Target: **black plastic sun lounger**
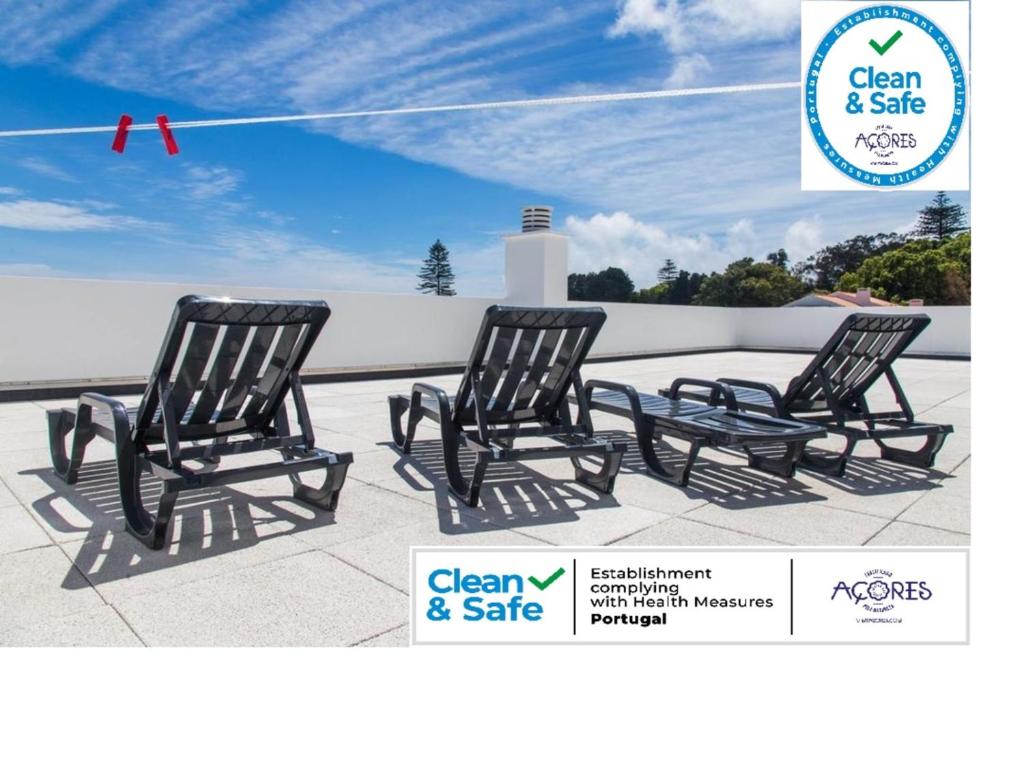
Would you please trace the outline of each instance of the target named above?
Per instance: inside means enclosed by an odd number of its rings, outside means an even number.
[[[53,469],[69,484],[75,484],[87,444],[98,436],[114,443],[121,502],[128,531],[153,549],[162,548],[175,502],[180,492],[288,474],[296,499],[323,509],[334,510],[352,455],[335,453],[317,448],[298,373],[331,311],[323,301],[255,301],[187,296],[178,300],[155,367],[138,409],[129,409],[116,399],[95,393],[83,393],[76,408],[47,411]],[[276,450],[285,460],[239,468],[203,470],[186,466],[186,462],[218,463],[220,456]],[[152,474],[163,484],[155,518],[143,505],[139,484],[143,473]],[[317,489],[300,482],[298,474],[316,469],[326,469],[325,483]],[[290,391],[296,410],[300,434],[290,435],[285,400]],[[73,431],[71,458],[65,450],[65,436]]]
[[[732,388],[738,408],[768,414],[785,419],[798,419],[822,424],[830,433],[845,437],[846,447],[838,454],[804,450],[799,465],[829,474],[842,475],[856,444],[870,438],[879,446],[883,459],[923,468],[931,467],[948,434],[954,432],[951,425],[918,422],[892,365],[931,321],[927,314],[905,315],[849,315],[802,372],[790,382],[784,394],[770,384],[740,379],[721,378],[717,381]],[[866,393],[884,375],[893,393],[898,410],[873,413],[869,410]],[[922,437],[926,439],[918,450],[895,449],[886,443],[887,438]],[[705,389],[684,392],[685,397],[715,404],[720,401]],[[662,390],[664,396],[672,390]]]
[[[607,316],[601,308],[535,308],[491,306],[486,312],[460,385],[453,401],[438,386],[414,383],[411,394],[389,396],[393,442],[409,455],[417,425],[425,416],[440,424],[446,474],[453,494],[470,506],[476,506],[486,469],[491,462],[566,457],[572,460],[577,481],[604,492],[611,492],[627,445],[595,438],[585,407],[576,424],[571,419],[567,397],[570,389],[581,395],[580,368]],[[459,464],[459,448],[465,446],[475,452],[475,465],[468,484]],[[559,443],[554,446],[514,448],[516,438],[549,437]],[[583,468],[580,457],[600,456],[604,464],[595,472]],[[409,412],[407,430],[402,430],[402,415]]]
[[[718,383],[699,380],[682,379],[675,382],[667,396],[645,394],[626,384],[596,380],[587,381],[584,391],[584,400],[591,411],[602,411],[633,420],[638,446],[650,474],[681,486],[687,486],[694,463],[702,447],[738,447],[746,451],[750,467],[790,478],[808,441],[826,436],[825,429],[815,424],[787,420],[738,410],[732,388]],[[655,441],[664,436],[681,439],[690,443],[689,453],[684,464],[672,470],[658,457]],[[681,390],[685,384],[704,387],[713,404],[682,399]],[[716,407],[720,401],[725,407]]]

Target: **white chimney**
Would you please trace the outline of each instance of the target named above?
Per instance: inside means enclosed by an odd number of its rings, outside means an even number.
[[[548,206],[527,206],[522,209],[522,233],[505,235],[506,251],[506,299],[509,304],[536,306],[564,306],[567,302],[568,256],[568,237],[551,231],[552,208]]]
[[[871,293],[870,289],[864,288],[859,288],[856,293],[855,298],[855,305],[862,307],[869,307],[872,305],[871,298]]]

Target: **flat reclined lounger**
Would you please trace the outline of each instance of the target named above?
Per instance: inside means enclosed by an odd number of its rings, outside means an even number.
[[[732,388],[738,409],[770,414],[778,418],[810,421],[823,425],[830,433],[843,436],[847,443],[839,454],[804,451],[799,465],[841,477],[857,442],[870,439],[878,445],[883,459],[922,468],[930,468],[947,435],[954,431],[951,425],[916,421],[908,399],[896,376],[893,363],[931,321],[926,314],[915,313],[906,315],[876,314],[848,316],[802,372],[790,382],[784,394],[771,384],[741,379],[722,378],[717,381]],[[883,375],[888,381],[899,410],[871,413],[866,397],[867,392]],[[918,450],[895,449],[886,443],[886,439],[924,436],[925,440]],[[720,401],[708,389],[685,391],[682,396],[714,405]],[[672,390],[662,390],[661,394],[668,396]]]
[[[295,499],[326,510],[334,510],[353,455],[317,449],[298,373],[329,315],[329,307],[322,301],[258,301],[188,296],[178,300],[155,367],[138,409],[129,409],[119,400],[95,393],[83,393],[76,408],[47,411],[53,469],[69,484],[75,484],[87,444],[98,436],[114,443],[120,496],[128,531],[154,550],[163,546],[175,502],[180,492],[282,475],[290,476]],[[223,470],[200,471],[183,465],[190,460],[216,464],[221,456],[270,450],[278,450],[284,461]],[[139,483],[144,472],[154,475],[163,484],[155,518],[143,506]],[[325,468],[325,483],[317,489],[301,483],[299,473]],[[284,401],[291,392],[301,433],[291,436]],[[66,454],[65,437],[73,432],[71,457]]]
[[[775,418],[760,414],[738,411],[731,388],[712,382],[683,379],[675,381],[668,396],[640,393],[630,385],[597,380],[587,381],[582,398],[591,411],[603,411],[633,420],[639,449],[650,473],[680,486],[688,485],[692,467],[702,447],[739,447],[745,449],[750,467],[788,477],[793,476],[796,463],[809,440],[826,437],[826,431],[818,425]],[[671,470],[659,459],[654,442],[662,436],[678,438],[690,442],[690,450],[684,465]],[[679,395],[683,384],[695,384],[705,388],[715,402],[722,401],[724,408],[684,399]],[[752,448],[781,445],[784,451],[781,456],[769,456]]]
[[[409,455],[418,423],[426,416],[441,426],[445,469],[451,491],[472,508],[478,504],[480,488],[489,463],[500,461],[570,457],[577,481],[610,494],[627,445],[596,438],[585,407],[576,423],[572,423],[567,396],[570,389],[583,393],[579,370],[607,316],[601,308],[533,308],[492,306],[486,311],[460,386],[452,402],[441,388],[422,383],[413,384],[411,395],[393,395],[388,398],[394,443]],[[458,453],[464,445],[475,452],[475,464],[469,483],[462,473]],[[514,448],[516,438],[549,437],[559,443],[555,446]],[[595,473],[581,466],[580,457],[601,456],[604,465]],[[408,429],[402,430],[402,416],[408,411]]]

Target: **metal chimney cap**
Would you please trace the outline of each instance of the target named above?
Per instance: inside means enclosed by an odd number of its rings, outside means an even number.
[[[546,231],[551,229],[551,225],[553,208],[550,206],[527,206],[522,208],[522,233],[537,231]]]

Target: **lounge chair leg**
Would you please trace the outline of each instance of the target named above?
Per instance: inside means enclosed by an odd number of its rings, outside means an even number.
[[[446,447],[446,468],[449,481],[449,487],[452,492],[460,501],[473,508],[478,507],[480,490],[489,464],[491,460],[486,453],[477,453],[472,477],[468,485],[462,474],[457,458],[457,447],[455,453],[454,470],[448,466],[448,456]]]
[[[77,482],[78,472],[84,458],[85,449],[95,436],[91,422],[91,406],[80,405],[76,414],[66,410],[54,410],[47,413],[51,457],[54,470],[66,483],[72,485]],[[65,439],[68,433],[73,431],[71,458],[66,453]]]
[[[490,461],[486,454],[482,453],[478,453],[476,459],[474,470],[470,486],[469,498],[466,504],[472,507],[477,507],[479,503],[479,496],[481,487]]]
[[[391,396],[389,400],[390,419],[393,442],[406,454],[410,454],[416,428],[423,415],[421,411],[411,409],[408,401],[404,398],[397,396]],[[402,418],[408,409],[409,415],[407,431],[403,431]]]
[[[571,457],[575,472],[575,478],[577,482],[609,494],[613,491],[617,475],[620,468],[623,456],[621,452],[611,451],[604,454],[601,469],[595,473],[583,468],[580,457]]]
[[[410,409],[409,414],[407,430],[402,447],[403,453],[409,454],[414,440],[417,427],[423,416],[422,411],[418,409]]]
[[[217,455],[211,455],[209,456],[201,457],[199,460],[212,465],[220,464],[221,457]],[[216,437],[213,444],[225,444],[228,440],[228,436]]]
[[[119,486],[127,531],[153,550],[159,550],[164,546],[168,528],[177,498],[179,492],[170,490],[165,485],[160,497],[155,518],[144,508],[140,490],[141,470],[132,456],[123,456],[118,459],[118,468]]]
[[[786,443],[786,450],[784,455],[778,458],[771,458],[755,453],[748,447],[744,448],[748,458],[748,465],[752,468],[787,478],[792,478],[795,474],[797,463],[804,453],[806,441]]]
[[[484,458],[484,454],[478,453],[473,476],[471,483],[467,483],[462,473],[459,457],[459,452],[461,445],[461,435],[446,416],[442,416],[440,424],[445,471],[451,492],[461,501],[472,507],[476,507],[478,500],[479,491],[483,476],[489,461]]]
[[[846,439],[846,445],[841,453],[812,453],[805,447],[799,459],[798,465],[821,473],[840,477],[844,476],[846,467],[858,440],[853,435],[844,435]]]
[[[891,447],[878,438],[874,440],[881,450],[881,455],[883,459],[919,468],[933,468],[936,455],[942,447],[947,435],[943,433],[929,434],[922,446],[917,450],[907,450]]]
[[[703,442],[697,440],[691,440],[690,449],[685,463],[673,471],[665,467],[660,460],[651,438],[641,434],[638,427],[638,441],[642,456],[650,474],[679,486],[683,487],[688,486],[692,468],[698,457]]]
[[[396,446],[400,448],[404,448],[405,438],[405,434],[402,428],[402,417],[408,407],[406,403],[402,402],[402,398],[395,396],[390,396],[388,400],[391,431],[393,440]]]
[[[320,488],[315,488],[300,482],[294,483],[293,492],[295,499],[321,509],[333,512],[337,507],[340,492],[345,482],[349,463],[339,463],[327,467],[324,484]]]

